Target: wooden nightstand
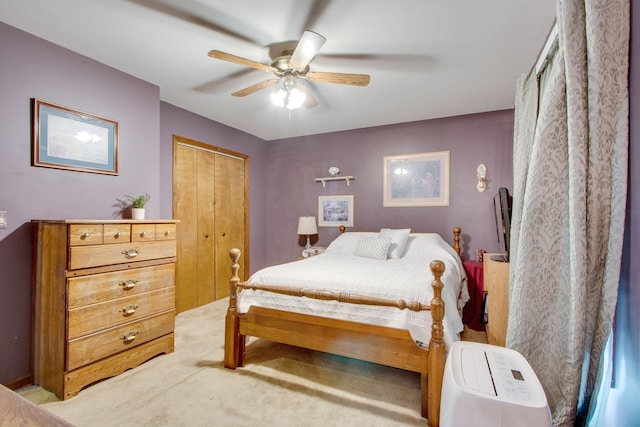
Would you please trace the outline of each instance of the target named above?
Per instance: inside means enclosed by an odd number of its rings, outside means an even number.
[[[505,346],[508,320],[509,298],[509,262],[492,261],[491,256],[496,254],[485,253],[483,258],[484,278],[484,288],[487,294],[488,321],[486,325],[487,339],[489,344]]]

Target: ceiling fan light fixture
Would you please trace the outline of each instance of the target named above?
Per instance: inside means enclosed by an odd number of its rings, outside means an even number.
[[[276,92],[271,94],[271,98],[273,103],[281,107],[284,107],[290,110],[300,108],[304,103],[306,99],[306,95],[301,91],[295,88],[288,90],[280,89]]]

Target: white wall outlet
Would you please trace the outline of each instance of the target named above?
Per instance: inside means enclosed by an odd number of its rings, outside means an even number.
[[[7,228],[7,212],[5,211],[0,211],[0,229],[4,229]]]

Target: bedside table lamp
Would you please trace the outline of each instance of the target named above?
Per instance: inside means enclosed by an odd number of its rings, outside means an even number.
[[[302,217],[299,217],[299,220],[297,234],[300,235],[307,235],[307,240],[306,244],[305,249],[311,248],[310,235],[314,235],[318,233],[316,223],[316,218],[313,216],[306,216]]]

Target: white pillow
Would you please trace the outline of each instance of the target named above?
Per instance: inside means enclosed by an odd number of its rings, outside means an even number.
[[[455,253],[452,248],[441,236],[436,233],[417,233],[411,235],[408,239],[404,253],[402,256],[403,259],[414,260],[418,260],[428,262],[437,258],[443,249],[448,252]]]
[[[341,253],[346,254],[353,255],[359,240],[362,235],[373,236],[377,236],[379,233],[365,232],[346,232],[339,235],[330,243],[325,252],[326,253]]]
[[[391,243],[391,238],[387,237],[379,237],[362,235],[359,239],[357,246],[354,253],[355,256],[370,258],[380,260],[386,260],[389,247]]]
[[[407,240],[408,240],[411,229],[396,229],[382,228],[379,233],[379,237],[387,237],[391,239],[391,243],[389,247],[388,254],[388,258],[396,259],[401,257],[404,251]]]

